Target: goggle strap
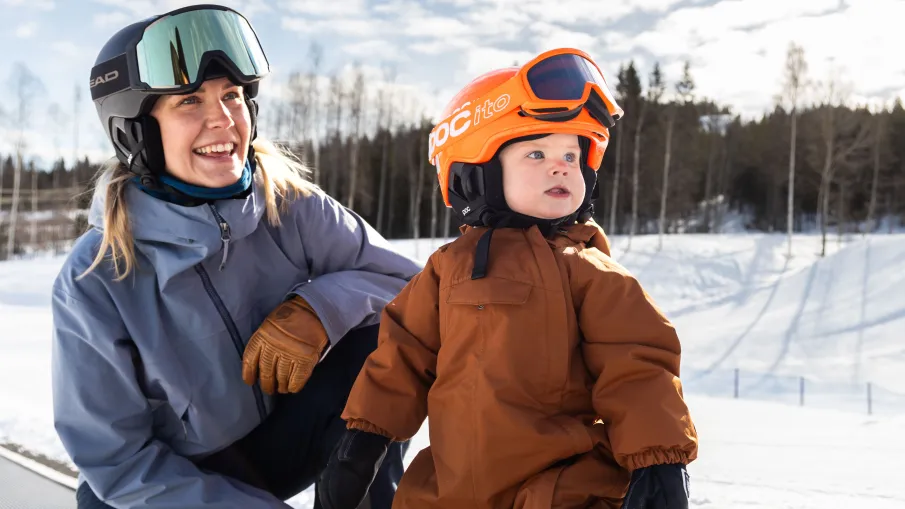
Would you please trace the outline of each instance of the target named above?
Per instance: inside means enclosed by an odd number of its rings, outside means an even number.
[[[521,108],[518,115],[525,117],[530,117],[540,121],[555,122],[566,122],[576,119],[584,106],[580,106],[572,110],[561,111],[545,113],[531,113]]]
[[[595,89],[592,89],[591,93],[585,106],[589,114],[602,125],[607,128],[615,127],[616,121],[610,113],[605,102]]]
[[[129,89],[130,85],[127,57],[125,53],[99,64],[92,68],[90,79],[90,88],[92,100],[96,100],[114,93]]]

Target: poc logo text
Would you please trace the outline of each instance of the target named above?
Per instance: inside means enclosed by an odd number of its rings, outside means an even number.
[[[440,148],[451,138],[459,137],[472,127],[479,124],[482,119],[489,118],[504,111],[509,105],[511,100],[509,94],[503,94],[493,101],[488,100],[471,108],[471,103],[467,102],[454,111],[454,116],[449,120],[438,125],[431,133],[429,139],[429,154],[433,154],[435,150]]]

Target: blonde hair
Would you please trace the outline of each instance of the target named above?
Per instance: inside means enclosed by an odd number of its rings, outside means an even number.
[[[105,193],[102,237],[98,251],[91,265],[77,279],[85,277],[95,269],[108,257],[112,263],[116,282],[124,279],[132,272],[136,262],[134,244],[125,196],[127,185],[134,176],[118,159],[113,158],[104,163],[96,177],[96,191]],[[269,141],[259,138],[252,143],[257,163],[257,172],[264,191],[265,213],[270,224],[278,227],[281,223],[280,214],[287,212],[291,202],[302,196],[308,196],[318,188],[305,178],[309,170],[292,152]]]

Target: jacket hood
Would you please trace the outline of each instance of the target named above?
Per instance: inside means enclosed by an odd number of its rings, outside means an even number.
[[[155,198],[142,191],[132,181],[127,184],[124,197],[136,250],[149,258],[162,282],[205,259],[223,248],[220,223],[214,211],[228,224],[230,242],[245,238],[257,228],[265,211],[264,194],[258,172],[252,184],[254,190],[244,198],[218,200],[209,204],[192,207],[182,206]],[[92,201],[88,219],[89,224],[100,232],[104,230],[103,219],[109,178],[105,176],[98,182]]]

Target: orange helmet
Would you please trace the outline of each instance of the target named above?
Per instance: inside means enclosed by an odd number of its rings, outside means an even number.
[[[609,138],[609,129],[623,113],[613,97],[598,67],[586,53],[575,49],[563,48],[543,53],[524,66],[499,69],[481,75],[466,86],[449,102],[442,115],[443,120],[434,127],[429,137],[429,159],[436,169],[445,205],[452,207],[449,196],[451,166],[457,163],[479,165],[491,160],[503,144],[516,138],[557,133],[574,134],[587,140],[585,165],[595,171],[600,167]]]

